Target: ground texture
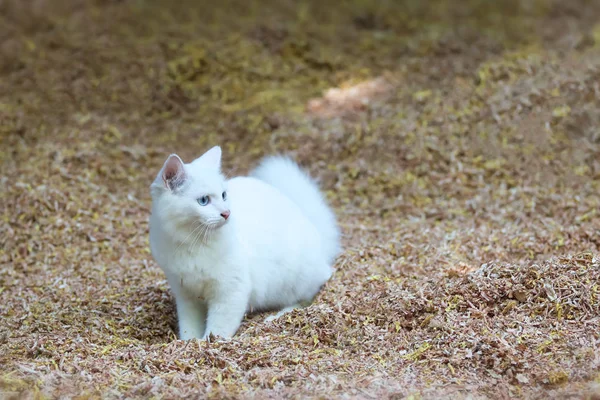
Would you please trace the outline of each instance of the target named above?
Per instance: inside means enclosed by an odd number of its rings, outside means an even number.
[[[86,1],[0,0],[0,397],[215,398],[592,398],[600,398],[600,2],[579,0],[349,1]],[[215,144],[223,146],[226,172],[243,175],[263,154],[289,152],[319,180],[336,212],[344,234],[344,250],[336,264],[336,273],[312,305],[267,323],[264,315],[249,315],[233,340],[213,343],[177,341],[173,300],[162,272],[152,260],[148,246],[149,185],[168,154],[177,151],[187,162]]]

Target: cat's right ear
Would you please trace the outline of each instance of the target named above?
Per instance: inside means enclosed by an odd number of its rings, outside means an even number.
[[[161,173],[162,179],[166,189],[174,190],[181,186],[185,182],[186,176],[183,162],[179,156],[175,154],[171,154],[166,161],[163,166]]]

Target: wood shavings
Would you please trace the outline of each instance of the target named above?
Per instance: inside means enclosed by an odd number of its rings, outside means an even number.
[[[576,38],[597,37],[600,3],[587,1],[461,2],[382,2],[264,1],[260,4],[231,0],[202,4],[167,2],[103,2],[3,0],[0,4],[0,289],[0,396],[23,398],[153,398],[521,398],[598,398],[600,349],[600,189],[598,45]],[[266,323],[264,314],[248,314],[238,334],[230,341],[181,341],[176,338],[175,306],[164,276],[152,260],[148,246],[149,185],[168,154],[175,151],[190,160],[216,143],[224,147],[225,172],[230,176],[244,174],[263,154],[290,153],[318,179],[337,213],[344,233],[344,251],[337,261],[335,274],[312,304]]]

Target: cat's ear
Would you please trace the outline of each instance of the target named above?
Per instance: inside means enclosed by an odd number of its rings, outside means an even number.
[[[206,163],[208,165],[214,166],[215,168],[220,169],[222,152],[220,147],[219,146],[215,146],[209,150],[204,154],[201,157]]]
[[[165,162],[161,171],[162,180],[166,188],[173,190],[181,186],[185,182],[186,176],[183,162],[179,156],[175,154],[171,154]]]

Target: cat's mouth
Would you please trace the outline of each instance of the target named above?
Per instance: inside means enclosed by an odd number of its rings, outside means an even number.
[[[211,229],[218,229],[225,225],[228,221],[224,219],[223,219],[213,222],[209,225]]]

